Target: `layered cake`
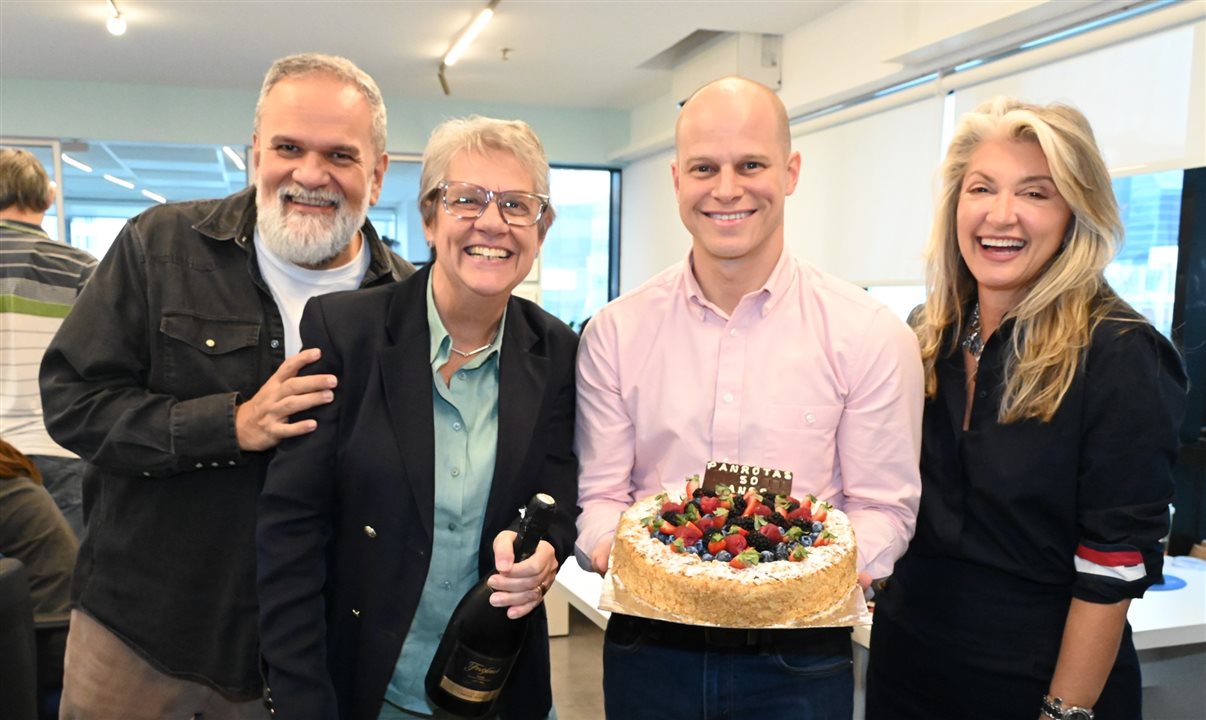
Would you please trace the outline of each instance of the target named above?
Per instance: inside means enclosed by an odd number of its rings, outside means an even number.
[[[802,499],[724,484],[705,489],[692,477],[683,496],[661,494],[641,500],[624,513],[617,530],[610,565],[615,582],[634,597],[680,622],[747,628],[797,625],[822,616],[844,602],[857,582],[854,530],[843,512],[810,496]]]

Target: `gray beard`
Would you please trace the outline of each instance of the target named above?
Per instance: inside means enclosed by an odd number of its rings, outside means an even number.
[[[295,185],[281,187],[274,197],[266,195],[257,189],[257,225],[261,238],[272,252],[283,259],[294,264],[309,267],[318,266],[330,260],[346,249],[366,218],[369,205],[367,193],[360,208],[349,207],[342,195],[326,191],[307,191]],[[337,204],[334,218],[298,213],[287,213],[282,210],[285,195],[314,200],[332,201]]]

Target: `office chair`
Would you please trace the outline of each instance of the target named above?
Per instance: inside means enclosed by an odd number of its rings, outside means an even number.
[[[36,650],[32,603],[24,565],[16,558],[0,557],[0,679],[0,717],[9,720],[37,720],[37,705]]]

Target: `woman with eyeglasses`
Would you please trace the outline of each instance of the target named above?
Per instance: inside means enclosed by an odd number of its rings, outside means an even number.
[[[453,609],[479,578],[491,575],[492,601],[514,619],[532,612],[526,642],[496,707],[502,718],[544,718],[552,715],[546,618],[541,600],[574,544],[577,459],[573,452],[575,335],[564,323],[511,292],[530,272],[554,216],[548,193],[548,164],[541,143],[526,123],[475,117],[447,121],[434,131],[424,154],[419,207],[433,262],[402,283],[373,290],[321,296],[308,304],[300,327],[304,345],[322,353],[306,371],[337,376],[333,402],[298,415],[318,422],[316,431],[281,444],[271,464],[259,507],[258,550],[262,643],[271,703],[280,717],[354,719],[444,717],[424,694],[424,677]],[[548,534],[532,558],[514,563],[511,526],[523,505],[539,491],[554,496],[558,508]]]

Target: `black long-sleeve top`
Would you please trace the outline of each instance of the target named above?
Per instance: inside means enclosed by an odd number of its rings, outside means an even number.
[[[917,530],[908,555],[958,559],[1034,582],[1070,587],[1072,596],[1091,602],[1108,603],[1141,596],[1147,587],[1162,580],[1161,538],[1167,530],[1167,507],[1174,491],[1171,473],[1178,447],[1177,432],[1185,407],[1186,379],[1180,358],[1170,343],[1147,324],[1109,318],[1097,327],[1069,390],[1050,423],[1032,419],[1002,425],[997,419],[1004,386],[1003,369],[1015,323],[1007,320],[990,338],[981,356],[968,431],[961,430],[967,399],[962,351],[955,350],[939,362],[937,396],[926,403],[923,428],[922,474],[923,490]]]

